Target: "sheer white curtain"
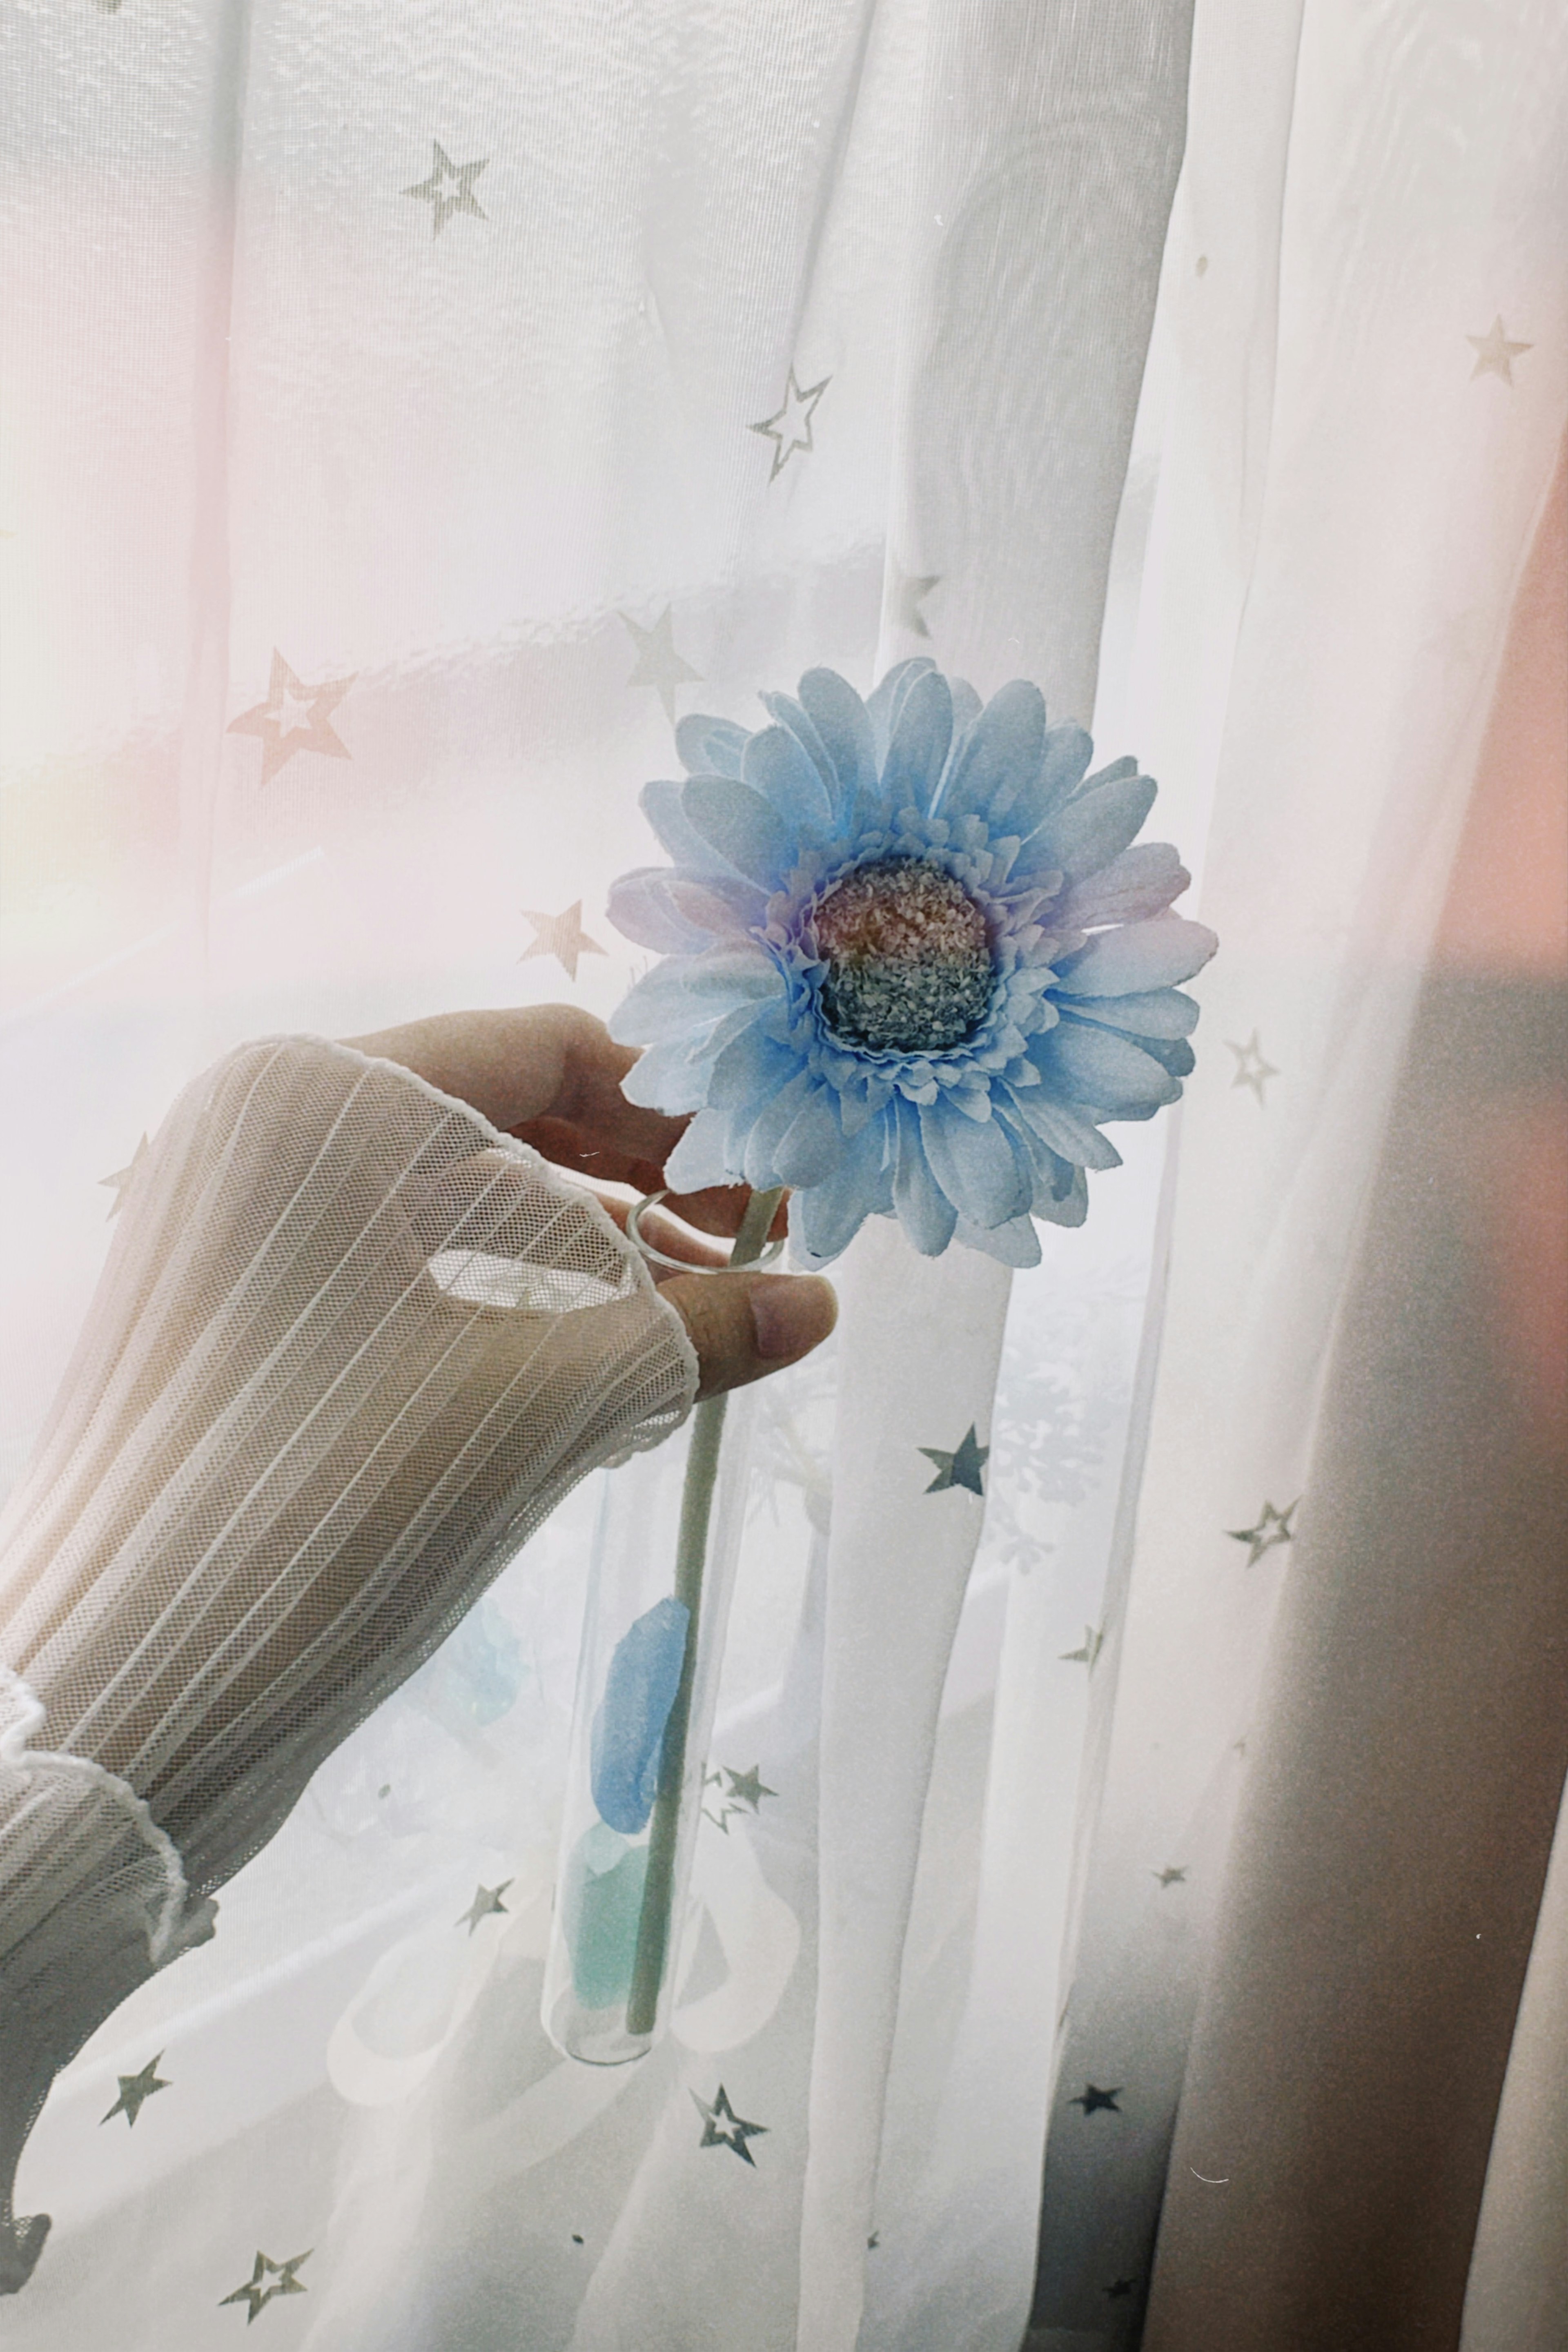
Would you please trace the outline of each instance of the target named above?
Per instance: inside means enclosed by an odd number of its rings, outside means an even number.
[[[670,719],[834,664],[864,687],[887,660],[926,650],[985,690],[1019,673],[1163,778],[1159,832],[1183,844],[1221,939],[1180,1139],[1134,1128],[1083,1229],[1014,1281],[962,1251],[929,1266],[878,1231],[846,1261],[837,1357],[768,1385],[682,1998],[668,2042],[637,2068],[600,2073],[558,2058],[537,2023],[560,1780],[595,1498],[584,1491],[546,1524],[436,1658],[323,1766],[279,1835],[222,1895],[216,1937],[136,1993],[58,2083],[24,2164],[22,2207],[55,2214],[45,2260],[5,2319],[16,2346],[201,2347],[256,2323],[331,2352],[763,2346],[779,2352],[1015,2352],[1032,2312],[1041,2345],[1131,2344],[1142,2325],[1169,2147],[1282,1580],[1309,1526],[1315,1404],[1516,589],[1568,408],[1562,268],[1565,36],[1544,0],[1253,8],[1232,0],[546,0],[521,7],[17,0],[5,16],[0,591],[6,875],[4,1445],[20,1469],[91,1290],[124,1171],[184,1080],[238,1039],[286,1030],[352,1034],[437,1008],[566,998],[607,1013],[638,965],[603,918],[608,880],[649,855],[635,788],[671,765]],[[951,1448],[975,1424],[988,1494],[928,1496],[923,1444]],[[707,2126],[721,2089],[756,2136],[744,2161]]]

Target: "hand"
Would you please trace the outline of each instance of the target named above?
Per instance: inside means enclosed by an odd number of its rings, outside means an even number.
[[[615,1044],[600,1023],[573,1007],[548,1007],[444,1014],[345,1041],[366,1055],[397,1063],[477,1110],[496,1128],[529,1144],[546,1159],[596,1183],[625,1185],[645,1194],[662,1188],[664,1162],[689,1122],[627,1103],[620,1084],[637,1055]],[[653,1268],[663,1296],[685,1322],[700,1366],[700,1398],[728,1391],[799,1360],[829,1334],[837,1318],[837,1301],[831,1286],[820,1277],[752,1274],[679,1276]],[[743,1186],[671,1196],[668,1205],[688,1225],[721,1235],[736,1233],[749,1196]],[[658,1213],[644,1220],[644,1232],[660,1249],[694,1265],[722,1265],[724,1255]],[[602,1203],[624,1228],[626,1204],[607,1198]]]

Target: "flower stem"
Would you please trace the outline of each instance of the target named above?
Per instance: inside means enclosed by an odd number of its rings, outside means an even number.
[[[664,1736],[658,1790],[651,1818],[647,1869],[626,2023],[630,2035],[653,2034],[668,1955],[682,1790],[687,1772],[687,1747],[699,1647],[700,1610],[709,1528],[720,1463],[727,1399],[720,1394],[697,1405],[684,1478],[675,1566],[675,1596],[689,1611],[682,1671]],[[782,1194],[778,1190],[752,1192],[728,1264],[736,1268],[755,1263],[766,1242]]]

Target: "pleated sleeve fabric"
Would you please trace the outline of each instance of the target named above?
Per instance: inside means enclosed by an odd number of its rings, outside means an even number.
[[[527,1149],[398,1066],[321,1040],[282,1037],[241,1047],[185,1090],[133,1176],[110,1258],[34,1465],[0,1523],[0,2151],[6,2183],[50,2078],[133,1985],[213,1929],[211,1895],[280,1824],[324,1756],[424,1660],[555,1503],[592,1467],[669,1433],[690,1408],[698,1369],[683,1327],[600,1205]],[[0,2234],[0,2287],[22,2283],[42,2242],[37,2224],[9,2225]]]

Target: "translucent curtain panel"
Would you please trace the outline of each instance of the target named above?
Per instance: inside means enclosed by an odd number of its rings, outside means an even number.
[[[0,22],[0,852],[4,1472],[20,1476],[158,1129],[185,1084],[247,1038],[353,1034],[439,1008],[568,1001],[606,1015],[642,964],[605,920],[610,878],[653,854],[636,789],[673,771],[672,721],[697,709],[753,721],[756,692],[826,661],[866,688],[887,661],[926,651],[985,690],[1019,673],[1162,780],[1161,826],[1202,870],[1189,907],[1220,929],[1180,1139],[1129,1126],[1082,1233],[1048,1234],[1039,1270],[915,1262],[879,1229],[844,1264],[836,1347],[756,1391],[752,1475],[670,2031],[644,2062],[602,2070],[563,2058],[539,2022],[596,1491],[568,1496],[416,1675],[321,1760],[277,1835],[219,1892],[216,1933],[135,1990],[59,2078],[24,2157],[18,2207],[55,2228],[4,2326],[19,2352],[215,2344],[257,2326],[322,2352],[1016,2352],[1034,2305],[1042,2346],[1134,2344],[1284,1578],[1305,1555],[1318,1389],[1472,782],[1505,626],[1568,410],[1563,287],[1563,26],[1546,3],[1196,7],[1166,5],[871,0],[549,0],[510,13],[471,0],[26,3]],[[971,1433],[980,1486],[932,1480]]]

